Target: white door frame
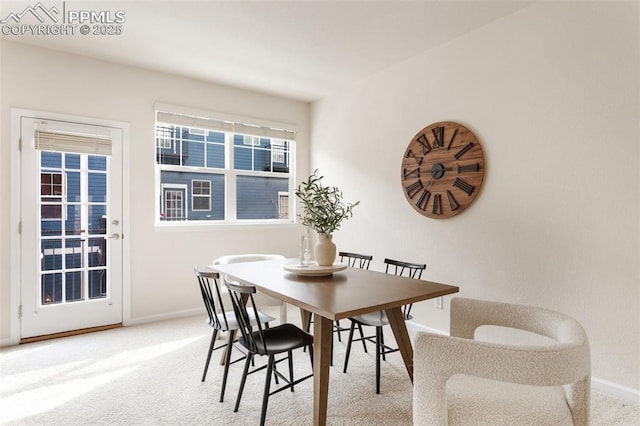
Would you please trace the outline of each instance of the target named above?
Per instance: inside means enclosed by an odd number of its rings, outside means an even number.
[[[21,215],[21,162],[20,151],[21,117],[26,116],[39,119],[75,122],[108,127],[114,127],[122,129],[123,157],[122,171],[123,182],[129,182],[130,165],[129,160],[129,152],[130,132],[129,123],[71,115],[23,109],[11,108],[11,158],[10,165],[11,203],[10,222],[11,226],[10,237],[10,321],[10,336],[8,341],[0,342],[0,345],[18,344],[20,340],[21,269],[21,241],[20,237]],[[127,325],[131,321],[130,278],[130,190],[128,185],[123,184],[122,193],[122,229],[123,271],[122,282],[123,324]]]

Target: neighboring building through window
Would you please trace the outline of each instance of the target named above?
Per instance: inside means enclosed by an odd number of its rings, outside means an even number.
[[[156,126],[156,147],[157,187],[160,198],[159,217],[160,222],[171,221],[215,221],[221,223],[234,223],[240,221],[289,221],[292,216],[288,200],[293,192],[294,132],[275,128],[158,111]]]
[[[211,182],[207,180],[192,180],[192,209],[195,211],[211,211]]]
[[[41,220],[58,220],[62,219],[62,198],[64,193],[63,190],[63,177],[62,173],[54,172],[41,172],[40,177],[41,175]]]

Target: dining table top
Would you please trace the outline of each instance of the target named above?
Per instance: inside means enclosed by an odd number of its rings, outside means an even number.
[[[381,272],[350,267],[327,276],[302,275],[285,269],[300,262],[298,258],[282,260],[273,260],[221,265],[210,265],[209,267],[242,283],[253,285],[261,292],[332,320],[337,320],[417,302],[458,292],[458,287],[450,285],[398,276]]]

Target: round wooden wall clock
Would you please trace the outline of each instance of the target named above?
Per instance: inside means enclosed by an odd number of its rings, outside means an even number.
[[[479,141],[471,131],[459,123],[447,121],[430,124],[415,135],[408,145],[402,161],[401,178],[404,195],[413,208],[422,215],[436,219],[452,217],[462,212],[471,204],[478,194],[484,177],[484,155]]]

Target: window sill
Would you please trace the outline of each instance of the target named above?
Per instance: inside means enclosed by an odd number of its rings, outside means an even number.
[[[204,231],[256,230],[265,229],[271,230],[280,228],[285,229],[298,228],[298,224],[289,220],[270,220],[266,221],[256,220],[244,220],[242,221],[229,222],[221,221],[202,222],[188,221],[164,222],[156,221],[154,225],[155,230],[159,232],[181,232]]]

